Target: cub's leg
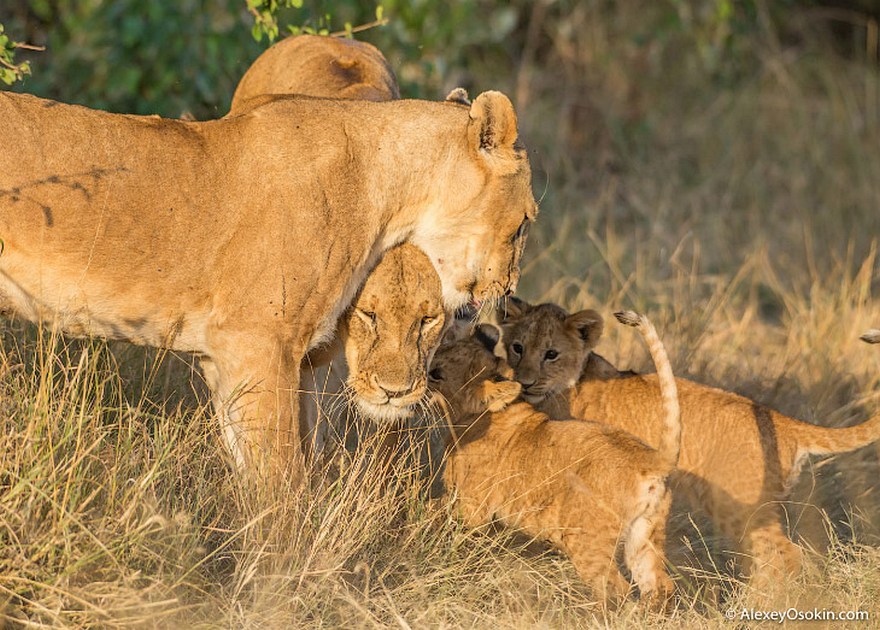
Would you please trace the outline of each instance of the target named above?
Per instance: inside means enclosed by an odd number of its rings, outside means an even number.
[[[597,524],[596,528],[588,532],[563,534],[561,547],[571,560],[580,577],[585,581],[598,601],[604,601],[610,608],[615,608],[624,601],[630,590],[630,585],[620,572],[615,561],[616,551],[619,540],[619,532],[611,527],[603,527]]]
[[[785,586],[786,579],[798,574],[802,564],[802,550],[787,537],[781,522],[781,509],[774,505],[772,519],[747,524],[743,539],[744,562],[743,567],[753,587],[761,592],[772,594]],[[766,506],[761,512],[770,509]]]
[[[202,367],[207,381],[213,392],[215,406],[221,418],[226,445],[239,467],[255,475],[262,481],[270,480],[276,483],[286,481],[292,485],[299,484],[304,472],[298,416],[300,364],[302,354],[292,351],[282,343],[256,344],[249,338],[249,344],[223,343],[213,344],[221,349],[202,361]]]
[[[741,548],[740,564],[744,574],[749,577],[750,584],[759,589],[778,587],[783,579],[799,572],[801,565],[801,550],[787,536],[782,525],[783,512],[780,506],[774,503],[769,503],[756,509],[752,508],[745,509],[735,502],[714,501],[710,515],[725,535],[740,544]]]
[[[647,511],[634,520],[624,544],[624,560],[631,573],[633,580],[639,588],[641,597],[649,607],[662,610],[666,608],[674,591],[674,585],[666,570],[665,548],[666,532],[666,525],[671,503],[671,493],[667,491],[655,508]]]

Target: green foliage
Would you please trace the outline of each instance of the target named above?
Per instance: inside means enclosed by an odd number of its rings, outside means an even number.
[[[15,55],[16,49],[22,45],[10,40],[4,31],[4,26],[0,22],[0,81],[8,85],[10,85],[21,79],[26,75],[30,74],[30,64],[26,61],[19,63],[15,63]]]
[[[237,81],[261,49],[248,34],[247,17],[240,0],[180,0],[173,2],[144,2],[140,0],[96,0],[88,3],[77,0],[24,0],[16,11],[0,7],[0,20],[32,42],[46,43],[47,51],[34,60],[34,74],[15,88],[46,97],[120,112],[177,116],[188,110],[199,118],[214,118],[225,114]]]

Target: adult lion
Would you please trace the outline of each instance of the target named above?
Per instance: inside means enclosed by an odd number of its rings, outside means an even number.
[[[321,415],[336,416],[348,409],[342,393],[344,383],[348,382],[353,401],[364,414],[378,421],[396,421],[409,416],[426,391],[426,365],[439,340],[445,317],[442,307],[440,281],[429,259],[416,247],[403,245],[386,253],[373,269],[350,309],[340,318],[337,329],[338,344],[310,352],[302,364],[301,429],[314,431]],[[233,116],[251,107],[268,93],[298,93],[306,96],[384,101],[399,98],[399,90],[391,67],[380,51],[366,42],[322,36],[303,35],[279,41],[262,54],[249,68],[236,89],[229,116]],[[313,442],[317,450],[321,449],[323,432],[318,430]]]
[[[314,35],[302,35],[284,39],[264,51],[248,69],[236,88],[229,113],[233,114],[242,110],[246,102],[255,97],[267,94],[300,94],[315,97],[383,101],[401,98],[397,82],[389,63],[381,52],[370,44],[356,40]]]
[[[295,482],[302,473],[297,417],[300,362],[308,350],[325,341],[381,253],[404,240],[417,245],[429,256],[441,278],[445,305],[453,308],[472,299],[491,300],[515,288],[527,229],[536,214],[527,155],[517,141],[516,117],[509,99],[497,92],[482,93],[471,106],[419,101],[368,102],[275,97],[236,117],[201,123],[114,114],[3,91],[0,95],[0,134],[17,152],[0,170],[0,310],[15,312],[32,321],[53,320],[67,333],[102,336],[196,353],[224,417],[224,436],[238,463],[272,478],[286,471]]]

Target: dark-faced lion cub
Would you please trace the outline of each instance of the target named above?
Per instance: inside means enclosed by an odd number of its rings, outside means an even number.
[[[428,372],[431,389],[442,395],[449,417],[452,436],[448,447],[445,477],[447,489],[454,490],[461,514],[468,525],[475,527],[496,520],[547,540],[567,554],[596,597],[613,605],[627,595],[631,587],[616,565],[616,550],[622,542],[624,562],[644,600],[656,605],[666,602],[674,587],[666,571],[663,552],[666,519],[670,503],[666,479],[678,460],[680,429],[675,381],[662,344],[649,321],[634,313],[620,313],[619,320],[640,330],[662,377],[664,409],[662,438],[656,450],[632,435],[603,423],[577,420],[555,421],[526,402],[517,401],[522,386],[503,377],[511,371],[504,361],[493,354],[500,332],[489,324],[480,325],[473,336],[440,346]]]
[[[670,481],[672,489],[706,511],[726,536],[740,547],[743,569],[759,590],[774,589],[784,575],[799,571],[802,551],[785,535],[781,500],[809,454],[831,454],[857,449],[880,438],[880,416],[850,428],[824,428],[796,420],[736,394],[677,377],[682,423],[681,459]],[[602,317],[592,309],[572,314],[553,304],[530,305],[514,298],[508,302],[502,325],[506,352],[516,380],[523,385],[523,397],[554,417],[599,418],[657,446],[665,432],[665,408],[661,401],[662,385],[658,376],[619,372],[592,351],[602,334]]]

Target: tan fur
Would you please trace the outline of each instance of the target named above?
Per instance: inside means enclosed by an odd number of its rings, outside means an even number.
[[[233,115],[243,110],[248,100],[254,97],[267,94],[300,94],[314,97],[385,101],[399,98],[400,94],[396,79],[388,62],[379,50],[367,43],[349,39],[312,35],[302,35],[281,40],[262,53],[249,68],[237,86],[229,113]]]
[[[770,587],[786,574],[797,571],[801,564],[801,550],[789,540],[784,531],[782,510],[779,504],[808,455],[838,453],[862,447],[880,438],[880,416],[852,428],[835,429],[823,428],[793,419],[741,396],[678,378],[678,390],[682,413],[681,455],[678,469],[672,476],[672,488],[708,512],[723,532],[742,549],[745,572],[752,574],[758,587]],[[564,324],[569,316],[556,306],[533,306],[520,302],[517,311],[504,321],[504,341],[509,353],[515,341],[523,348],[521,354],[511,353],[511,363],[518,381],[525,375],[541,394],[541,408],[555,417],[596,417],[638,436],[650,444],[659,444],[664,412],[657,375],[632,375],[598,376],[589,369],[591,353],[599,334],[587,334],[589,341],[582,341]],[[563,352],[576,355],[582,363],[567,362],[569,369],[555,371],[539,360],[548,347],[559,349],[560,356],[555,365],[562,365]]]
[[[335,423],[337,412],[347,412],[341,384],[346,383],[352,399],[365,415],[379,421],[392,422],[411,416],[414,408],[423,398],[427,387],[427,366],[440,340],[445,321],[440,280],[429,259],[420,249],[405,243],[388,251],[370,274],[351,306],[339,321],[338,341],[333,347],[310,353],[302,365],[322,366],[310,378],[315,380],[308,386],[304,377],[310,373],[304,369],[303,420],[312,431],[322,419]],[[317,451],[321,449],[323,437],[321,433],[315,437]],[[322,353],[332,355],[332,362],[326,360]]]
[[[471,106],[417,101],[369,102],[275,97],[237,116],[218,121],[195,123],[113,114],[2,91],[0,95],[0,134],[19,149],[0,171],[0,308],[34,321],[54,321],[65,332],[102,336],[197,353],[225,420],[224,435],[238,462],[273,476],[286,471],[296,480],[301,472],[297,418],[300,363],[307,351],[327,340],[371,268],[385,250],[405,240],[424,249],[441,276],[445,304],[452,309],[471,298],[491,299],[516,286],[526,227],[536,215],[526,152],[516,144],[516,117],[508,99],[496,91],[481,94]]]
[[[391,421],[408,417],[425,392],[427,363],[439,340],[445,317],[442,306],[440,281],[428,257],[415,246],[403,245],[386,253],[373,270],[352,305],[339,321],[336,332],[339,342],[311,352],[302,363],[303,372],[301,424],[313,432],[322,416],[347,411],[342,392],[345,382],[362,412],[375,419]],[[265,93],[296,93],[316,97],[385,101],[400,98],[397,83],[388,63],[380,51],[367,43],[321,36],[305,35],[282,40],[262,54],[248,70],[237,87],[230,115],[234,115]],[[322,439],[319,433],[313,440],[320,451]]]
[[[666,518],[670,503],[665,481],[672,468],[677,444],[664,454],[647,446],[637,438],[609,425],[579,420],[555,421],[526,402],[514,402],[521,390],[520,384],[502,378],[511,369],[491,351],[498,340],[498,330],[487,324],[481,324],[474,336],[439,347],[429,372],[430,386],[444,398],[455,438],[450,445],[444,474],[448,489],[453,489],[466,524],[474,527],[496,520],[546,539],[566,553],[596,596],[614,604],[631,589],[615,564],[617,545],[624,545],[624,561],[643,597],[655,603],[666,602],[674,587],[665,570],[663,552]],[[670,401],[668,426],[672,435],[679,434],[674,382],[660,342],[655,338],[649,345],[664,374],[669,375],[665,383]],[[640,318],[635,324],[648,339],[651,325]]]

